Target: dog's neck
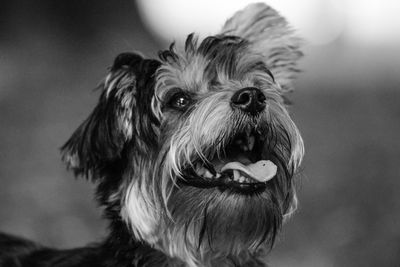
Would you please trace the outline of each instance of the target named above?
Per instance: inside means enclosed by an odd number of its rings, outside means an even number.
[[[151,246],[142,241],[135,239],[128,227],[125,221],[121,220],[121,209],[119,200],[110,201],[113,187],[108,184],[104,186],[97,187],[97,194],[100,206],[104,206],[104,216],[109,222],[109,232],[108,236],[102,244],[98,247],[100,256],[102,262],[100,266],[109,267],[164,267],[226,267],[241,266],[264,267],[268,266],[261,260],[261,257],[257,257],[248,253],[243,253],[243,257],[237,258],[218,256],[218,253],[207,256],[207,260],[197,265],[190,265],[179,259],[171,257],[162,251]],[[104,257],[107,258],[106,264],[104,261]]]
[[[185,266],[183,263],[177,260],[166,256],[166,255],[142,242],[134,240],[123,222],[119,221],[115,222],[112,222],[111,233],[102,245],[102,249],[112,258],[113,266],[123,267],[146,266],[152,267],[161,266],[159,267],[174,266],[181,267]]]
[[[134,240],[123,222],[116,222],[114,221],[111,226],[111,231],[109,236],[102,245],[101,250],[110,257],[109,264],[104,266],[123,267],[144,267],[142,266],[151,267],[193,267],[178,259],[172,258],[160,251],[140,241]],[[266,267],[267,265],[257,258],[251,258],[249,262],[238,265],[236,260],[229,258],[214,258],[210,255],[210,261],[199,264],[198,267],[211,267],[215,266],[222,267],[245,266],[260,267]]]

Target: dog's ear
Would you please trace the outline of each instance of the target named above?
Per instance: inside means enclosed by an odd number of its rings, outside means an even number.
[[[126,144],[130,143],[138,131],[144,129],[135,129],[135,122],[141,116],[145,116],[144,120],[148,120],[148,124],[151,122],[158,122],[156,117],[147,118],[152,112],[145,107],[150,106],[151,99],[154,94],[154,74],[160,63],[155,60],[145,59],[140,55],[133,53],[123,53],[116,58],[109,73],[100,86],[101,92],[99,102],[90,115],[78,128],[64,145],[61,149],[63,161],[66,163],[68,168],[73,170],[76,175],[81,175],[95,179],[100,176],[102,171],[112,168],[118,164],[123,155]]]
[[[302,52],[300,51],[301,39],[295,36],[294,32],[290,27],[285,19],[276,11],[270,7],[262,3],[251,4],[244,9],[234,14],[224,25],[221,33],[225,35],[234,35],[246,39],[250,44],[250,48],[255,52],[262,55],[265,63],[274,75],[275,79],[280,85],[284,91],[288,91],[292,89],[291,82],[298,71],[296,66],[298,59],[302,56]]]

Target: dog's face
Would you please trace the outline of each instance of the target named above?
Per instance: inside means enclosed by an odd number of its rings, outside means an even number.
[[[160,60],[145,59],[137,54],[127,53],[118,56],[104,82],[99,104],[87,120],[82,124],[63,148],[64,159],[74,171],[99,181],[98,191],[100,202],[124,220],[134,238],[144,241],[171,256],[180,258],[191,265],[220,257],[247,258],[261,248],[271,246],[285,216],[295,210],[296,202],[293,178],[303,156],[303,143],[298,130],[287,112],[284,94],[290,89],[290,81],[296,71],[295,64],[300,55],[298,39],[293,36],[284,19],[268,6],[257,3],[234,15],[225,25],[221,33],[198,41],[194,35],[189,35],[183,47],[160,52]]]

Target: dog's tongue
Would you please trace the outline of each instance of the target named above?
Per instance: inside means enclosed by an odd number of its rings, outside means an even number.
[[[260,182],[266,182],[273,178],[276,174],[277,170],[277,166],[272,162],[268,160],[260,160],[260,161],[246,165],[243,164],[239,162],[230,162],[225,165],[221,168],[221,172],[231,169],[232,170],[238,170],[246,174],[250,177]]]

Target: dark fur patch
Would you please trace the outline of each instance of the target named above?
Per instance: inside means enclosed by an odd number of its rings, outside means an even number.
[[[116,58],[109,74],[109,80],[100,85],[102,92],[98,104],[91,114],[73,134],[72,136],[61,149],[63,154],[63,159],[74,172],[77,175],[82,175],[89,177],[96,178],[113,166],[119,161],[127,155],[123,155],[125,146],[139,141],[148,144],[155,144],[154,138],[156,135],[151,125],[159,125],[159,121],[151,111],[150,106],[151,100],[154,94],[154,74],[160,64],[158,61],[146,59],[134,53],[123,53]],[[120,120],[122,116],[128,116],[130,130],[134,131],[142,138],[133,140],[123,132]],[[132,98],[135,102],[130,104],[129,108],[123,105],[122,100],[125,97]],[[123,113],[127,112],[132,112],[131,117]],[[110,84],[114,84],[112,88],[104,88]],[[137,124],[140,128],[134,128]],[[130,109],[133,111],[126,111]]]

